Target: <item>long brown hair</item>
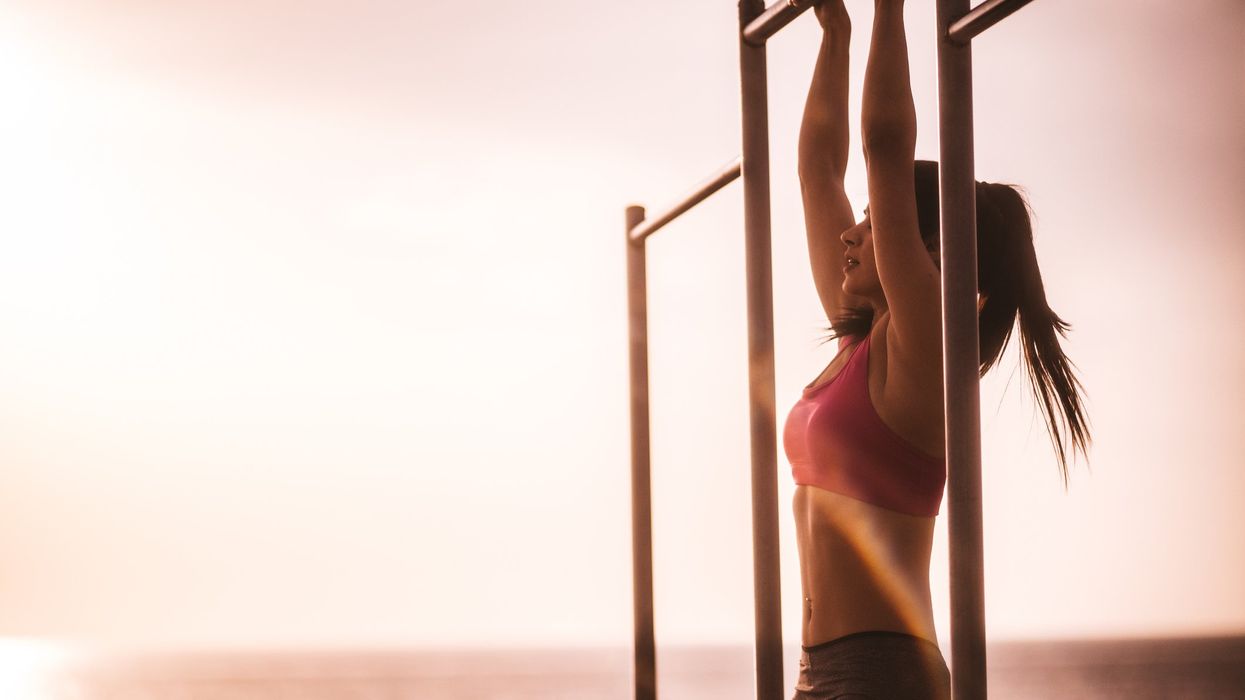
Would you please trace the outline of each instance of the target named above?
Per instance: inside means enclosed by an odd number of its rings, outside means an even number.
[[[1021,352],[1034,395],[1042,406],[1066,491],[1068,484],[1068,453],[1070,448],[1088,456],[1088,446],[1092,441],[1082,400],[1083,386],[1072,370],[1074,365],[1064,352],[1055,333],[1066,338],[1071,326],[1048,306],[1033,241],[1030,205],[1017,185],[976,181],[977,266],[978,288],[985,301],[979,314],[980,376],[984,376],[999,360],[1019,320]],[[917,160],[913,163],[920,234],[927,245],[937,246],[940,238],[937,162]],[[863,337],[873,325],[875,311],[869,306],[848,307],[832,319],[823,343],[842,336]]]

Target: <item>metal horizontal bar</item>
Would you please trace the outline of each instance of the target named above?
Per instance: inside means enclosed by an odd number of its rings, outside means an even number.
[[[693,207],[740,176],[742,164],[742,156],[738,156],[713,176],[700,185],[678,203],[660,215],[641,222],[628,233],[630,240],[639,242]]]
[[[778,0],[775,4],[767,8],[755,19],[748,23],[743,32],[743,40],[753,46],[763,46],[769,37],[776,33],[805,11],[814,5],[816,0]]]
[[[948,30],[949,39],[952,44],[963,46],[971,42],[973,38],[1027,4],[1033,0],[986,0],[952,23]]]

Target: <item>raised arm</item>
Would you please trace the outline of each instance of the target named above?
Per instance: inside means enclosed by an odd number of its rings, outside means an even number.
[[[873,150],[906,150],[914,152],[917,132],[917,124],[910,82],[907,48],[903,12],[905,0],[875,0],[874,22],[863,91],[861,124],[866,156]]]
[[[804,110],[799,139],[799,169],[801,177],[808,176],[842,181],[845,175],[849,149],[848,95],[849,79],[849,51],[851,22],[842,0],[822,0],[813,9],[824,32]]]
[[[921,239],[915,191],[914,163],[917,128],[910,82],[902,0],[875,0],[874,24],[862,100],[862,136],[866,163],[875,261],[891,319],[887,335],[895,351],[914,360],[941,357],[941,328],[940,275]]]
[[[815,286],[827,318],[831,319],[841,311],[844,305],[858,303],[855,297],[843,292],[843,246],[839,237],[842,232],[856,224],[851,205],[843,188],[849,149],[848,88],[849,49],[851,24],[842,0],[821,0],[814,9],[823,34],[803,115],[799,138],[798,167],[804,211],[810,260]]]

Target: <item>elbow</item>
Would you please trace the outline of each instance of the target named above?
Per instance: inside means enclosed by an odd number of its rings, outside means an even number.
[[[867,158],[874,156],[886,157],[891,156],[910,156],[915,153],[916,136],[915,129],[911,129],[903,125],[877,125],[863,131],[862,140],[864,152]]]
[[[818,182],[826,180],[843,180],[846,172],[846,159],[838,157],[834,152],[826,148],[801,148],[797,160],[797,171],[801,181],[808,180]]]
[[[799,182],[802,188],[816,187],[821,188],[831,185],[844,183],[844,169],[828,163],[820,162],[807,163],[801,162],[797,172]]]

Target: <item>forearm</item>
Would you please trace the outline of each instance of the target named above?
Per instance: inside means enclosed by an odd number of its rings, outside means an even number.
[[[917,127],[910,82],[907,46],[904,25],[902,0],[875,0],[875,11],[870,50],[865,75],[862,102],[862,138],[866,152],[878,147],[914,147]]]
[[[824,30],[823,37],[805,106],[799,135],[798,164],[801,179],[819,177],[844,179],[849,152],[848,81],[850,27]]]

